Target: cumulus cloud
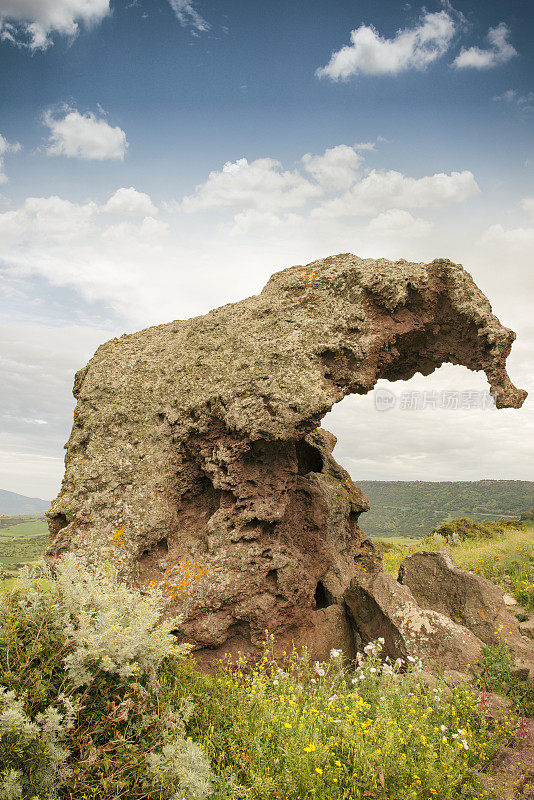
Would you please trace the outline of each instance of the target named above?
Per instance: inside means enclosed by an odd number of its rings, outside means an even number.
[[[127,216],[152,216],[157,214],[157,209],[148,194],[138,191],[133,187],[126,188],[124,187],[117,190],[108,200],[106,204],[102,207],[102,211]]]
[[[342,144],[329,149],[322,155],[305,154],[302,158],[302,162],[306,171],[310,173],[317,182],[328,189],[348,189],[354,182],[358,175],[358,170],[364,158],[356,150],[356,148]],[[365,142],[364,148],[360,144],[360,149],[370,149]]]
[[[331,217],[361,215],[369,215],[389,209],[414,208],[441,206],[451,203],[462,202],[479,191],[474,175],[469,171],[436,174],[415,179],[393,170],[372,170],[369,174],[341,196],[327,200],[312,212],[313,216]]]
[[[79,22],[88,26],[99,22],[110,13],[109,0],[2,0],[0,8],[0,39],[21,46],[27,47],[31,50],[46,50],[53,42],[51,37],[52,33],[73,37],[79,33]]]
[[[508,39],[510,31],[507,25],[503,21],[495,27],[489,29],[487,36],[490,46],[488,49],[482,49],[476,46],[466,49],[462,49],[460,53],[456,58],[452,64],[457,68],[469,68],[484,69],[494,67],[507,62],[518,53],[516,49],[509,43]]]
[[[0,134],[0,184],[5,183],[9,180],[8,179],[4,172],[4,159],[7,154],[17,152],[21,149],[21,145],[17,142],[13,143],[8,142],[6,138]]]
[[[95,203],[91,202],[84,205],[79,205],[55,196],[46,198],[40,197],[28,197],[19,209],[0,213],[0,236],[5,244],[12,242],[21,244],[36,240],[43,241],[65,241],[91,231],[93,226],[93,219],[98,207]]]
[[[173,206],[187,212],[192,212],[217,208],[254,208],[272,211],[304,205],[308,199],[322,194],[323,190],[319,186],[312,184],[296,171],[283,171],[281,162],[271,158],[259,158],[249,163],[245,157],[233,162],[226,162],[221,171],[211,171],[206,182],[197,186],[194,194],[183,198],[181,203]]]
[[[178,20],[183,27],[191,27],[193,31],[204,32],[208,31],[211,27],[207,21],[199,14],[190,0],[168,0]]]
[[[367,226],[369,231],[399,238],[420,238],[428,235],[433,226],[429,221],[415,217],[407,211],[402,209],[394,208],[381,213],[371,220]]]
[[[449,49],[456,27],[454,20],[446,10],[433,13],[424,13],[416,27],[399,30],[391,40],[381,36],[374,27],[365,25],[351,31],[350,37],[351,43],[334,52],[327,65],[316,70],[316,76],[329,78],[334,81],[347,79],[352,76],[360,74],[375,75],[394,75],[409,69],[423,69],[441,57]]]
[[[43,119],[44,124],[50,129],[50,136],[46,150],[49,155],[63,155],[70,158],[78,158],[92,160],[123,160],[128,146],[125,132],[118,126],[113,127],[103,119],[98,119],[93,113],[81,114],[75,109],[66,108],[61,117],[55,117],[50,110],[46,112]]]

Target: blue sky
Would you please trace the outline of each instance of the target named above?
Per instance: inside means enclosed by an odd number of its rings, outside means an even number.
[[[534,10],[523,2],[409,4],[397,2],[198,2],[179,0],[0,0],[0,281],[3,316],[0,487],[50,498],[59,489],[63,448],[72,420],[71,378],[102,341],[125,331],[196,314],[260,291],[272,271],[339,252],[423,261],[445,256],[462,263],[488,295],[502,321],[519,333],[509,365],[513,380],[528,391],[532,383],[532,253],[534,246],[534,55],[532,48]],[[372,396],[346,399],[324,421],[340,438],[335,454],[357,479],[533,478],[531,443],[534,424],[530,398],[521,411],[441,410],[376,412]],[[407,388],[485,390],[483,377],[445,366],[424,381],[415,377]]]

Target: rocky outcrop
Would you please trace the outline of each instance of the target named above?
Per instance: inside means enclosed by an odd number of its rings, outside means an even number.
[[[404,559],[399,571],[398,581],[408,587],[419,605],[446,615],[455,622],[469,629],[481,640],[488,644],[497,644],[500,639],[505,638],[519,654],[528,644],[521,635],[517,619],[508,612],[503,596],[503,592],[492,582],[474,573],[458,568],[447,551],[420,551]]]
[[[394,658],[421,660],[424,669],[432,674],[440,672],[447,668],[464,672],[476,664],[481,655],[482,641],[464,626],[456,624],[446,615],[430,609],[423,608],[418,604],[409,588],[401,584],[392,576],[383,572],[371,573],[358,569],[344,596],[350,618],[362,637],[366,641],[384,638],[382,655]]]
[[[511,384],[504,365],[515,335],[493,316],[489,303],[462,267],[440,259],[430,264],[365,260],[346,254],[275,273],[259,295],[219,308],[202,317],[161,325],[105,343],[75,378],[74,393],[77,399],[61,491],[48,513],[51,538],[46,557],[51,562],[66,549],[85,554],[89,561],[114,560],[123,578],[145,591],[156,584],[170,596],[169,613],[183,612],[182,637],[195,643],[198,660],[208,661],[227,651],[258,651],[267,627],[281,642],[308,641],[325,649],[338,644],[345,593],[356,570],[372,576],[380,570],[380,555],[358,526],[359,515],[368,508],[368,501],[330,454],[336,439],[319,428],[321,417],[347,394],[369,392],[379,378],[406,380],[419,371],[426,376],[445,361],[485,371],[499,407],[520,407],[526,395]]]

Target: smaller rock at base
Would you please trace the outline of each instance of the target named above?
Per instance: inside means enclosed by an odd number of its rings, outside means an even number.
[[[448,686],[454,687],[463,684],[469,683],[471,678],[465,673],[457,670],[451,669],[445,671],[443,675],[443,679]]]
[[[534,640],[534,614],[529,614],[526,620],[519,623],[519,629],[522,635]]]

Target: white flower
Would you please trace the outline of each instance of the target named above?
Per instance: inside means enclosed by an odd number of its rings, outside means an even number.
[[[276,679],[273,680],[273,685],[277,686],[279,685],[279,681]]]
[[[466,740],[464,738],[462,741],[462,744],[465,750],[467,751],[469,748]]]
[[[333,658],[337,658],[341,656],[342,654],[342,650],[340,649],[332,649],[330,652],[330,657]]]
[[[374,673],[376,672],[376,668],[372,667],[371,667],[369,671],[370,673]]]
[[[385,639],[383,637],[379,637],[377,641],[382,645],[386,644],[385,643]]]
[[[440,729],[443,733],[444,732],[446,731],[446,727],[443,723],[440,727]]]
[[[315,672],[322,678],[325,674],[325,670],[321,666],[319,662],[315,662]]]
[[[408,655],[407,660],[413,663],[416,661],[416,658],[412,657],[414,656],[409,656]]]
[[[311,683],[315,684],[316,683],[316,679],[315,678],[311,678]]]

